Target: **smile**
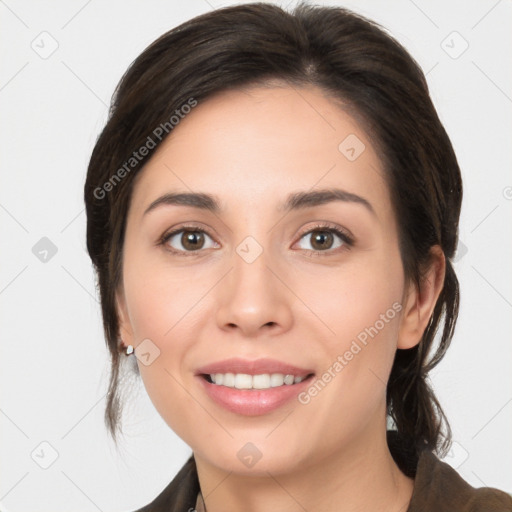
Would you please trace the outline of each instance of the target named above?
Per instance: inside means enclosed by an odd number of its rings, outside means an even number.
[[[268,389],[288,385],[298,384],[308,377],[308,375],[296,376],[289,374],[276,373],[270,374],[262,374],[254,375],[239,373],[218,373],[203,376],[210,382],[214,384],[232,388],[250,390],[257,390]]]

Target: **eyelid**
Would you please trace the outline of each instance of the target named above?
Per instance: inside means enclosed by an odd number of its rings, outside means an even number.
[[[184,231],[199,232],[203,233],[209,237],[213,240],[216,245],[218,243],[214,240],[215,236],[211,235],[208,229],[200,225],[191,224],[187,223],[168,230],[158,239],[156,245],[166,245],[169,240],[174,236]],[[203,251],[202,250],[194,251],[187,251],[177,250],[173,248],[166,249],[173,254],[184,255],[196,255]]]
[[[301,238],[305,235],[317,230],[319,231],[323,229],[328,230],[336,231],[340,233],[343,237],[347,239],[347,242],[354,243],[356,239],[350,230],[334,223],[327,221],[317,221],[314,225],[307,228],[300,232],[299,238]]]
[[[307,255],[325,257],[337,255],[341,252],[349,250],[355,245],[356,239],[352,233],[347,229],[334,223],[327,221],[318,221],[312,226],[307,227],[300,233],[298,243],[304,236],[316,231],[326,231],[332,233],[342,240],[342,245],[334,249],[320,250],[302,249]]]

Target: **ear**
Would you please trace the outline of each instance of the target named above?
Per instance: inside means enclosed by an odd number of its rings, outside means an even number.
[[[444,253],[439,245],[434,245],[430,251],[430,261],[428,269],[424,275],[419,290],[415,283],[411,282],[408,289],[404,290],[404,295],[403,302],[405,305],[399,332],[397,348],[402,349],[408,349],[417,345],[421,340],[444,284],[446,263]]]
[[[122,341],[123,346],[133,345],[133,331],[130,320],[128,312],[123,288],[121,285],[116,293],[116,310],[118,315],[119,323],[119,335]]]

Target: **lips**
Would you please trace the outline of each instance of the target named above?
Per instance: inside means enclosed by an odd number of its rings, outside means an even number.
[[[223,374],[227,373],[255,375],[280,373],[281,374],[305,377],[315,372],[309,368],[300,367],[274,359],[264,358],[251,361],[240,358],[231,358],[225,360],[212,363],[201,367],[196,370],[196,375]]]
[[[203,366],[200,373],[194,377],[201,390],[218,406],[237,415],[252,416],[258,416],[268,414],[287,404],[292,403],[310,384],[313,378],[312,372],[303,380],[290,384],[285,382],[278,386],[261,389],[239,389],[225,385],[213,383],[203,371],[211,371],[219,368],[219,366]],[[258,364],[249,365],[244,362],[242,368],[244,372],[251,371],[256,372],[267,371],[271,368],[277,368],[281,371],[296,371],[302,374],[309,371],[292,365],[287,365],[277,362],[279,366],[269,365],[268,359],[262,369]],[[245,374],[242,379],[251,379],[250,374]],[[224,369],[227,361],[223,361],[220,368]],[[279,374],[282,383],[283,374]],[[257,372],[251,375],[262,375]],[[234,374],[227,372],[226,376]],[[216,379],[219,373],[215,375]]]

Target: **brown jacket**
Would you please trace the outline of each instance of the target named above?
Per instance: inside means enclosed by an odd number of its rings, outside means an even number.
[[[406,512],[512,512],[512,497],[504,492],[490,487],[474,488],[464,481],[452,467],[441,461],[432,453],[424,450],[417,461],[413,494],[410,504]],[[204,505],[200,491],[195,461],[192,455],[172,481],[161,493],[156,499],[136,512],[191,512],[195,510],[199,512],[205,511]],[[399,466],[405,461],[396,460]],[[410,468],[403,471],[410,474]]]

